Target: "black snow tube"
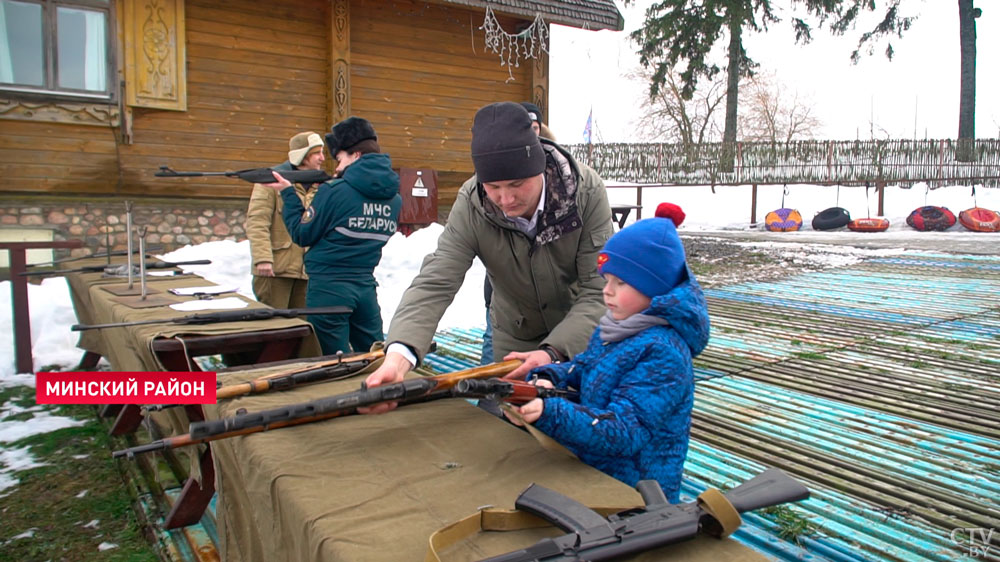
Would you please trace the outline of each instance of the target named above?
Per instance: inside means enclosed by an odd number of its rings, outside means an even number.
[[[816,214],[812,220],[812,226],[814,230],[830,230],[846,226],[851,220],[849,212],[845,209],[840,207],[833,207],[824,210]]]

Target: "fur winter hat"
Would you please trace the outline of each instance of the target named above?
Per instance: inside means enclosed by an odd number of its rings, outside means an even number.
[[[377,140],[377,136],[373,127],[369,121],[359,117],[352,116],[332,126],[331,133],[326,134],[326,141],[331,154],[335,157],[338,152],[342,150],[348,152],[359,143],[365,140]]]
[[[528,113],[531,120],[537,122],[540,126],[544,121],[542,112],[536,104],[529,102],[521,102],[521,106],[525,108]]]
[[[288,158],[290,163],[295,166],[299,166],[306,157],[317,149],[321,151],[324,145],[320,135],[311,131],[306,132],[298,133],[289,140],[289,147]]]
[[[676,228],[683,222],[685,215],[679,206],[669,203],[661,203],[658,207],[654,218],[641,220],[621,230],[609,239],[598,258],[598,270],[601,275],[613,274],[649,298],[653,298],[667,293],[679,284],[686,268],[686,256]]]
[[[543,173],[546,160],[537,136],[531,128],[532,121],[527,112],[520,104],[509,102],[500,102],[485,106],[476,113],[472,129],[471,155],[479,183],[527,178]]]

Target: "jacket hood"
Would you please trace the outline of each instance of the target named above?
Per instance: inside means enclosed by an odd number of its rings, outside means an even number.
[[[652,299],[650,306],[644,313],[666,319],[690,348],[692,357],[698,355],[708,344],[710,333],[710,325],[707,307],[702,289],[686,266],[681,283],[664,295],[660,295]]]
[[[356,161],[346,168],[341,179],[351,187],[367,198],[379,200],[391,199],[399,193],[399,176],[391,167],[391,161],[389,155],[382,153],[369,153],[363,155]]]

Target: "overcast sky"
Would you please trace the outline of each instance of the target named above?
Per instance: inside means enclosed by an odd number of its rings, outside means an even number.
[[[855,66],[848,59],[862,28],[835,39],[824,30],[814,32],[814,41],[806,46],[795,45],[785,13],[778,11],[782,19],[765,34],[755,34],[743,39],[749,56],[761,64],[761,70],[773,71],[786,86],[811,100],[823,124],[823,138],[846,140],[871,138],[873,120],[876,138],[956,138],[958,127],[959,67],[960,54],[957,4],[955,0],[904,0],[903,8],[919,15],[902,39],[894,39],[895,58],[890,62],[884,56],[884,43]],[[582,134],[591,106],[599,133],[605,142],[638,140],[631,134],[646,85],[628,82],[624,76],[638,65],[638,57],[626,35],[641,26],[649,0],[639,0],[640,7],[623,8],[621,0],[615,1],[625,18],[625,31],[619,32],[582,30],[553,25],[550,59],[550,107],[548,121],[560,142],[568,144],[582,142]],[[993,0],[975,0],[984,13],[977,21],[977,138],[1000,138],[1000,3]],[[880,10],[886,2],[877,1]]]

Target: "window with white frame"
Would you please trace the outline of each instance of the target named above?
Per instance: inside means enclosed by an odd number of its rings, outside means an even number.
[[[0,90],[14,92],[107,100],[112,98],[112,85],[113,68],[110,0],[0,0]]]

